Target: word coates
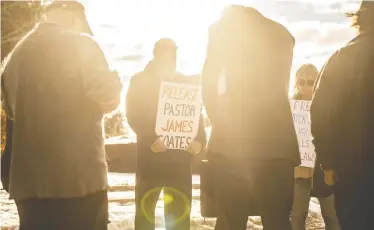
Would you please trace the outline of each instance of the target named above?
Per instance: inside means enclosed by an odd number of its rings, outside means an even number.
[[[158,108],[155,131],[158,136],[160,136],[164,144],[167,149],[178,149],[185,150],[197,135],[198,131],[202,105],[201,93],[201,89],[200,85],[184,83],[177,83],[162,81],[161,83],[158,104]]]
[[[311,131],[310,109],[311,105],[311,101],[297,100],[290,100],[290,102],[292,113],[294,125],[296,132],[298,141],[301,160],[301,166],[307,167],[314,168],[315,164],[316,157],[315,148],[312,142],[313,138]]]

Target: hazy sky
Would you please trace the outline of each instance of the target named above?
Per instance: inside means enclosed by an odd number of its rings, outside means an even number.
[[[276,0],[239,0],[235,1],[224,0],[107,0],[82,0],[86,7],[89,20],[98,41],[113,65],[117,69],[127,78],[136,72],[141,70],[151,57],[152,47],[157,38],[170,37],[177,41],[179,48],[178,52],[179,58],[179,70],[187,74],[200,73],[205,56],[207,33],[208,26],[218,17],[223,7],[231,3],[238,3],[256,7],[261,12],[265,15],[280,22],[287,27],[296,38],[295,56],[293,70],[305,62],[309,62],[321,67],[330,55],[337,49],[354,37],[355,31],[349,27],[350,21],[344,17],[344,12],[357,9],[360,1],[318,0],[297,0],[292,1]]]

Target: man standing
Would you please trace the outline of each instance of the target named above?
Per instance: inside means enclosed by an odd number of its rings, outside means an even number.
[[[129,125],[137,135],[137,161],[136,184],[136,205],[135,230],[155,230],[155,209],[161,190],[164,189],[164,196],[166,228],[169,230],[188,230],[190,227],[190,212],[192,192],[192,178],[190,164],[193,157],[203,149],[206,141],[204,126],[202,118],[201,111],[196,111],[200,116],[199,128],[197,136],[189,145],[187,150],[181,150],[167,149],[161,138],[156,135],[156,122],[159,100],[159,95],[161,82],[170,82],[192,84],[199,84],[199,80],[194,78],[190,79],[176,72],[177,50],[176,44],[172,40],[163,38],[156,43],[154,49],[154,58],[146,67],[144,71],[137,74],[131,79],[126,102],[126,112]]]
[[[7,114],[14,120],[12,158],[10,176],[10,195],[21,209],[20,230],[59,229],[84,230],[90,229],[101,230],[107,229],[108,212],[107,193],[107,169],[101,120],[104,114],[112,111],[119,105],[121,86],[117,73],[110,71],[103,52],[92,38],[84,33],[92,34],[85,18],[84,8],[79,2],[52,2],[46,9],[46,22],[40,24],[22,39],[11,53],[2,75],[2,84]]]
[[[355,26],[358,30],[358,35],[344,47],[339,50],[328,60],[320,74],[316,92],[313,101],[311,111],[311,123],[316,153],[324,171],[326,183],[333,186],[335,197],[335,206],[342,230],[363,229],[374,229],[373,215],[374,199],[374,172],[373,168],[374,160],[374,124],[373,120],[374,114],[373,106],[374,92],[374,1],[363,1],[359,10],[355,13],[349,15],[353,17]]]
[[[246,230],[249,212],[248,207],[251,195],[256,205],[257,213],[261,215],[264,230],[290,230],[289,216],[292,207],[293,193],[293,179],[294,167],[300,164],[300,159],[296,134],[293,123],[288,97],[288,85],[293,55],[294,39],[285,27],[265,17],[255,9],[242,6],[231,6],[224,10],[220,20],[210,28],[207,56],[202,75],[203,99],[210,120],[212,124],[212,132],[209,145],[209,157],[215,176],[215,187],[216,197],[219,209],[216,229],[229,230]]]

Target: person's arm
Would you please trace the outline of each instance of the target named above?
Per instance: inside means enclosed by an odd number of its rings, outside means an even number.
[[[116,109],[120,103],[120,96],[122,88],[122,85],[117,72],[110,70],[107,61],[103,52],[99,46],[91,37],[87,36],[81,35],[77,44],[78,56],[80,62],[78,63],[82,76],[83,89],[88,97],[89,98],[96,103],[103,113],[109,113]]]
[[[337,152],[336,147],[340,144],[336,143],[340,134],[336,131],[339,125],[339,112],[344,103],[345,97],[347,95],[350,85],[346,80],[342,74],[341,69],[344,62],[341,57],[340,52],[336,52],[328,61],[320,72],[312,103],[311,108],[311,131],[314,138],[313,142],[317,156],[324,170],[334,169],[335,160],[339,153]]]
[[[145,107],[143,99],[145,94],[142,84],[144,84],[142,77],[144,73],[139,73],[131,78],[129,86],[126,97],[126,113],[127,121],[131,129],[135,132],[137,136],[141,136],[147,138],[142,140],[148,140],[150,146],[158,137],[153,124],[150,124],[155,121],[147,119],[145,112],[148,112],[141,109]]]
[[[204,122],[204,118],[202,113],[201,112],[199,123],[199,127],[197,135],[195,139],[197,141],[202,145],[202,149],[204,149],[206,145],[206,132]]]
[[[220,75],[222,71],[222,66],[221,59],[219,54],[220,49],[218,40],[220,37],[218,33],[218,24],[213,24],[209,30],[209,38],[207,50],[207,54],[201,76],[202,92],[202,97],[205,109],[209,118],[212,123],[214,123],[214,115],[216,106],[218,85],[218,80]]]

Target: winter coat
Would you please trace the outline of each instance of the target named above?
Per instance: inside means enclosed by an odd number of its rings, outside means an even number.
[[[345,46],[332,55],[323,68],[319,76],[316,91],[311,108],[311,118],[312,130],[317,158],[324,169],[333,169],[341,180],[350,180],[354,178],[360,178],[366,181],[367,186],[373,186],[374,176],[373,170],[374,160],[374,149],[373,145],[374,135],[374,124],[373,120],[374,114],[373,106],[374,94],[374,30],[372,29],[361,33],[357,36]]]
[[[108,188],[107,177],[107,171],[102,124],[103,115],[115,109],[119,104],[122,85],[116,73],[109,70],[108,64],[102,51],[94,40],[90,37],[54,23],[41,23],[20,41],[12,52],[2,75],[2,90],[7,111],[7,115],[14,119],[13,132],[12,157],[10,171],[10,196],[16,200],[31,198],[69,198],[85,196]]]
[[[293,37],[285,27],[265,17],[251,7],[240,18],[236,12],[233,19],[222,18],[210,27],[209,40],[207,56],[202,74],[203,100],[209,118],[212,124],[212,133],[208,147],[210,151],[225,155],[233,159],[260,160],[283,160],[291,162],[296,166],[300,164],[300,159],[296,134],[293,123],[288,96],[288,85],[295,41]],[[221,78],[225,82],[223,89],[219,90]]]

